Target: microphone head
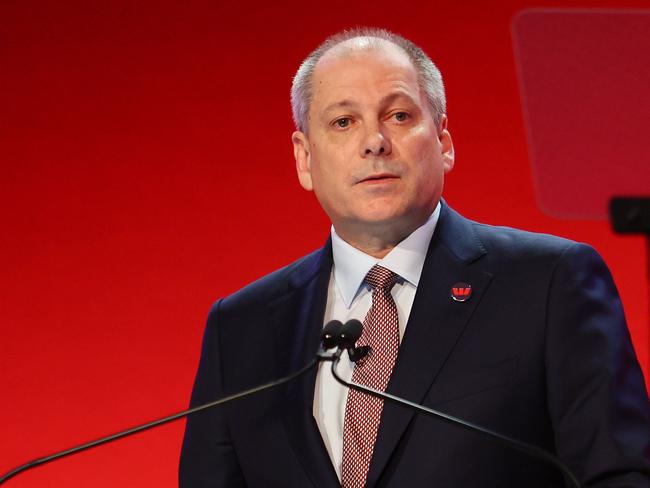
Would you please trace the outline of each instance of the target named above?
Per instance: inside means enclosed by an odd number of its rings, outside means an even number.
[[[321,338],[323,349],[327,350],[338,346],[339,345],[341,330],[343,326],[342,322],[338,320],[332,320],[324,326],[321,334]]]
[[[351,319],[344,324],[340,330],[339,339],[339,348],[344,349],[354,348],[357,340],[360,338],[362,331],[363,326],[359,320],[355,319]]]

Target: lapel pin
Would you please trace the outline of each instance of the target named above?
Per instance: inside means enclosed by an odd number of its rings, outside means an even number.
[[[453,285],[451,289],[451,297],[454,301],[461,302],[465,302],[470,298],[472,291],[471,285],[467,283],[463,282],[458,282]]]

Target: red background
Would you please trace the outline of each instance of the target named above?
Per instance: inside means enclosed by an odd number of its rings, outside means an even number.
[[[552,2],[363,2],[178,2],[78,1],[60,2],[4,0],[0,5],[0,222],[0,329],[3,337],[0,358],[0,472],[30,459],[186,407],[197,362],[205,315],[212,301],[323,244],[329,223],[312,196],[297,186],[289,137],[292,129],[288,99],[290,80],[301,59],[329,33],[355,25],[378,25],[400,32],[422,46],[442,68],[448,90],[450,126],[457,150],[457,166],[447,181],[446,198],[458,211],[480,221],[557,234],[593,244],[609,263],[621,293],[639,359],[648,366],[648,292],[644,238],[615,236],[605,221],[560,220],[543,215],[535,201],[510,33],[511,18],[524,7],[548,5]],[[183,426],[180,422],[34,470],[6,483],[12,487],[57,487],[174,486]],[[604,3],[572,1],[562,6],[608,6]],[[624,3],[630,7],[650,7],[648,1]]]

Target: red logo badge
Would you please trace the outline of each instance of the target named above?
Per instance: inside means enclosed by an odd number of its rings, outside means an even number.
[[[451,289],[451,298],[455,301],[459,302],[463,302],[467,301],[470,297],[472,292],[472,288],[470,284],[463,282],[458,282],[453,285]]]

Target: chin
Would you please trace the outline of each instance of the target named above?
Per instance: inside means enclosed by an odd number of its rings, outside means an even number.
[[[404,213],[396,211],[391,211],[388,209],[379,209],[372,212],[368,212],[361,216],[360,220],[370,225],[392,225],[399,222],[404,221],[406,216]]]

